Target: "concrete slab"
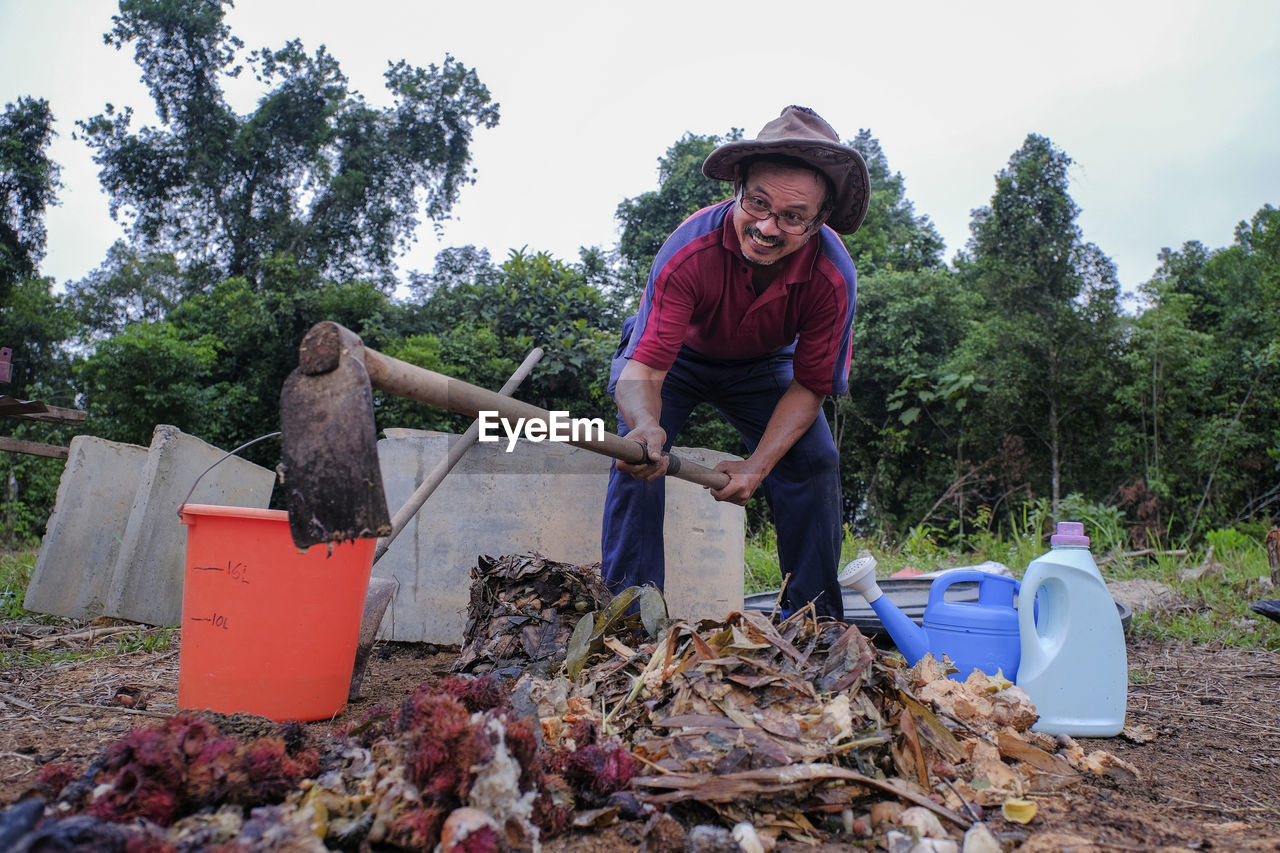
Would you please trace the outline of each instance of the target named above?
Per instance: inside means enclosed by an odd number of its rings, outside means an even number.
[[[147,461],[147,447],[115,442],[92,436],[74,436],[69,443],[67,463],[61,475],[54,509],[49,519],[24,602],[26,610],[76,619],[92,619],[102,614],[111,568],[115,565],[122,536],[134,502],[138,478]]]
[[[167,424],[156,426],[145,465],[139,475],[135,498],[121,537],[119,552],[112,568],[104,602],[103,615],[156,625],[177,625],[181,617],[186,535],[177,513],[185,498],[189,503],[262,508],[268,507],[275,478],[275,472],[233,455],[220,462],[226,452]]]
[[[537,552],[556,561],[587,564],[600,561],[600,525],[610,459],[563,443],[520,441],[509,454],[505,442],[473,446],[373,567],[373,576],[397,579],[400,588],[381,627],[384,640],[461,644],[472,575],[478,556]],[[744,511],[739,507],[713,501],[700,486],[673,479],[669,481],[665,532],[667,553],[667,602],[672,615],[682,618],[720,618],[743,606]],[[389,428],[379,444],[379,455],[389,507],[393,513],[406,502],[418,483],[445,457],[456,435]],[[681,449],[688,458],[709,466],[732,456],[696,449]]]

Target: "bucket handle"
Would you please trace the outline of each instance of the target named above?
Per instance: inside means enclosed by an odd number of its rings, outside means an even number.
[[[179,505],[177,512],[178,518],[182,519],[182,511],[201,480],[206,475],[215,467],[226,459],[255,444],[266,439],[281,436],[281,431],[271,432],[253,439],[226,453],[207,468],[195,479],[191,488],[184,499]]]

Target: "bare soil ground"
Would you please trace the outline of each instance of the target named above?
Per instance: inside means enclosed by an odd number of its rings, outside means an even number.
[[[1136,767],[1141,777],[1133,780],[1088,779],[1068,792],[1037,797],[1038,813],[1029,825],[1006,823],[997,810],[986,819],[1005,851],[1149,851],[1176,850],[1280,851],[1280,654],[1132,640],[1129,647],[1130,690],[1127,721],[1135,736],[1081,741],[1086,750],[1104,749]],[[55,761],[87,765],[101,749],[152,717],[165,717],[177,711],[178,651],[118,654],[33,669],[0,670],[0,808],[25,796],[42,765]],[[459,653],[457,648],[383,643],[374,648],[359,698],[334,720],[311,724],[320,732],[358,719],[374,705],[396,705],[420,684],[444,676]],[[545,842],[543,850],[601,853],[638,849],[643,839],[643,824],[625,822],[588,833],[580,832]],[[815,848],[781,842],[778,850],[850,850],[850,839],[834,837]],[[0,626],[0,643],[13,639],[11,626]]]

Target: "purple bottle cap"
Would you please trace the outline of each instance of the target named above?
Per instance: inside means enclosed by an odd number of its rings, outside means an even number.
[[[1089,547],[1090,539],[1084,533],[1084,525],[1079,522],[1064,521],[1057,524],[1057,532],[1050,537],[1050,545],[1079,546]]]

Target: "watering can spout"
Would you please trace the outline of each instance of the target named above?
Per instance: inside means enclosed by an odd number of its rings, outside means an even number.
[[[923,628],[917,625],[889,598],[885,596],[876,581],[875,573],[876,563],[873,557],[863,557],[850,562],[840,574],[839,579],[842,585],[853,588],[866,599],[898,649],[910,665],[915,665],[930,649],[929,637]]]

